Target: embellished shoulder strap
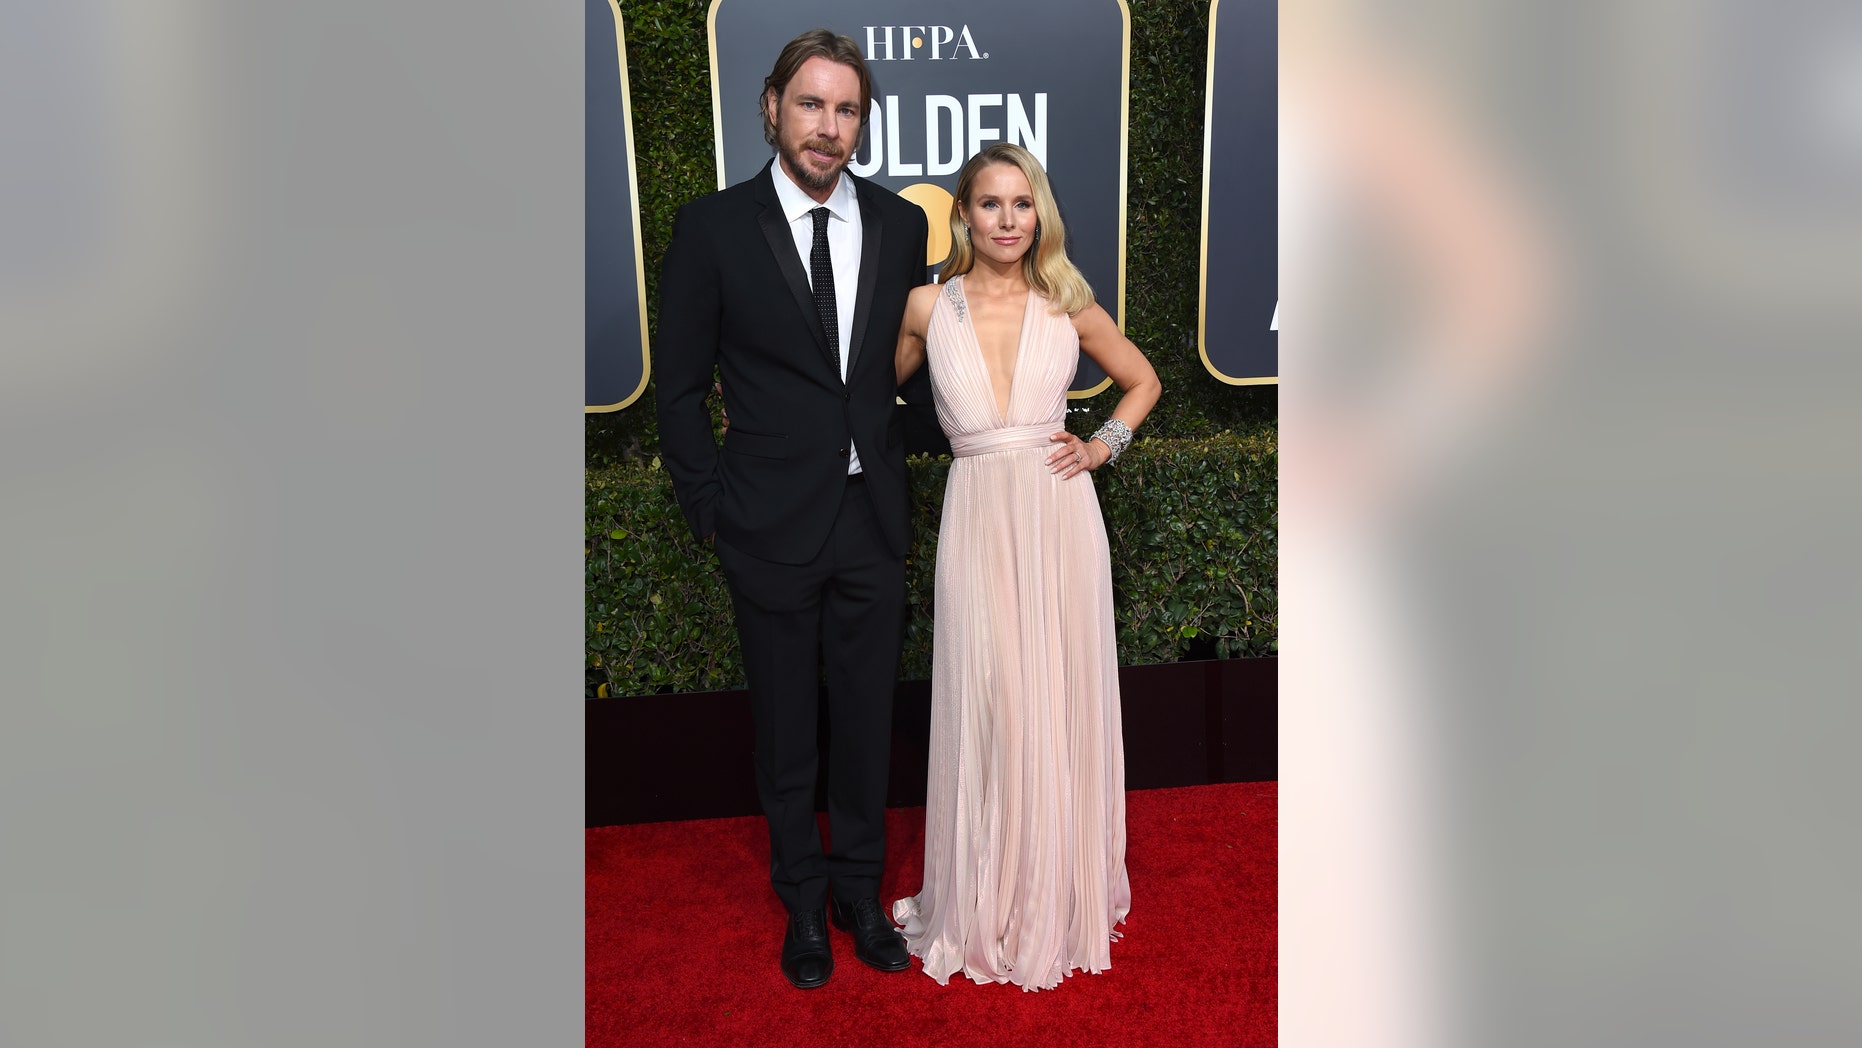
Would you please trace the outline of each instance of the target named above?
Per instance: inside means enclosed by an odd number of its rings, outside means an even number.
[[[950,303],[960,321],[967,321],[967,306],[962,292],[957,281],[961,279],[960,275],[944,285],[943,295]]]

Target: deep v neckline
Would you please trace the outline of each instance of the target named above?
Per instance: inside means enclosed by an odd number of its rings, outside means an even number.
[[[985,384],[990,394],[990,403],[1000,427],[1008,427],[1008,416],[1012,413],[1014,392],[1018,386],[1032,311],[1034,291],[1031,287],[1024,298],[1022,318],[1018,330],[1014,357],[1009,374],[1009,389],[999,408],[995,385],[988,361],[981,348],[980,337],[972,319],[968,316],[967,293],[964,275],[959,275],[951,285],[957,293],[954,303],[959,319],[968,331],[977,362],[981,367]]]

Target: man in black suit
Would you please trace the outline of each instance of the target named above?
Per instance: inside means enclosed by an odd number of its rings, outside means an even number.
[[[797,988],[823,985],[834,967],[823,907],[854,939],[857,958],[884,971],[907,969],[910,955],[877,897],[883,856],[891,710],[902,637],[905,559],[910,529],[902,415],[895,412],[894,348],[908,292],[924,280],[927,225],[922,209],[843,170],[858,145],[871,94],[870,76],[854,40],[816,29],[787,44],[764,85],[764,131],[778,156],[756,177],[682,207],[663,264],[657,352],[657,403],[662,449],[682,508],[696,537],[712,542],[731,591],[755,715],[757,784],[770,829],[772,885],[790,914],[780,958],[783,972]],[[833,852],[824,855],[814,815],[818,678],[822,657],[827,669],[830,731],[829,808]],[[704,402],[718,370],[730,424],[719,449]]]

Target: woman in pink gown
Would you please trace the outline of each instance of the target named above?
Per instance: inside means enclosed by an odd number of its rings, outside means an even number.
[[[997,143],[972,158],[960,173],[950,219],[954,246],[937,283],[917,288],[909,301],[895,357],[901,382],[929,357],[936,409],[954,452],[939,531],[924,881],[919,893],[893,906],[911,951],[941,985],[958,971],[977,982],[1012,982],[1028,990],[1051,988],[1076,969],[1095,973],[1110,967],[1110,945],[1131,904],[1125,862],[1123,763],[1109,549],[1090,473],[1114,459],[1159,398],[1161,384],[1141,352],[1123,336],[1064,252],[1065,234],[1046,176],[1033,156],[1018,146]],[[1106,426],[1085,442],[1063,429],[1067,393],[1083,351],[1125,391]]]

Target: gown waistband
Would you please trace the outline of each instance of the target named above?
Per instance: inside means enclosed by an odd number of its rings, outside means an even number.
[[[1034,425],[996,428],[968,434],[955,435],[950,438],[954,458],[961,458],[1007,451],[1048,446],[1051,435],[1064,429],[1064,421],[1056,420]]]

